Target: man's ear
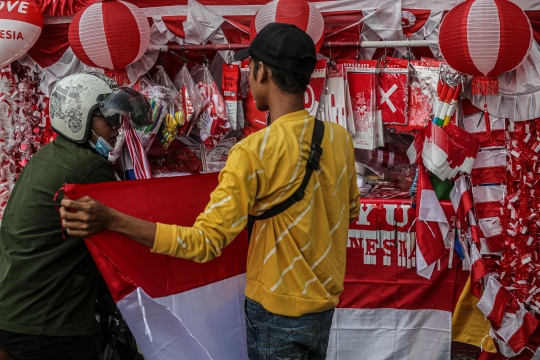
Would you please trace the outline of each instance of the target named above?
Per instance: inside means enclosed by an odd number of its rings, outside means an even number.
[[[271,79],[270,78],[271,74],[270,73],[271,71],[267,65],[262,62],[259,62],[259,73],[257,74],[257,78],[258,82],[263,83],[264,83]]]

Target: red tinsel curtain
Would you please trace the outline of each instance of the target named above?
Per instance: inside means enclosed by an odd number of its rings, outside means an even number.
[[[35,0],[37,4],[41,7],[42,12],[45,14],[55,16],[68,16],[72,15],[76,13],[83,7],[95,1],[96,0]]]

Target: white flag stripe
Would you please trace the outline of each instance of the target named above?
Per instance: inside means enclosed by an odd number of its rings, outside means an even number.
[[[245,319],[242,312],[244,300],[245,274],[241,274],[221,281],[180,293],[159,298],[152,299],[142,292],[142,299],[146,314],[147,321],[153,332],[154,338],[152,343],[144,331],[144,322],[137,297],[137,291],[133,291],[121,300],[117,304],[135,337],[144,355],[147,360],[219,360],[242,359],[247,360],[245,334]]]
[[[443,221],[447,224],[447,218],[434,191],[430,189],[423,189],[421,192],[421,201],[418,218],[421,220],[428,221],[439,222]],[[446,236],[447,231],[441,235]]]
[[[487,131],[485,122],[484,120],[480,121],[480,118],[483,117],[483,111],[475,114],[469,115],[464,117],[463,121],[465,130],[470,133],[478,133]],[[505,126],[506,120],[505,118],[497,117],[490,115],[490,123],[491,131],[500,130],[505,130]]]
[[[454,188],[451,190],[450,197],[454,209],[456,212],[458,208],[461,200],[462,195],[468,191],[468,187],[467,183],[466,178],[465,176],[461,176],[455,183]]]
[[[409,310],[387,309],[383,308],[375,309],[336,308],[331,329],[327,356],[327,360],[355,360],[364,359],[391,360],[436,359],[449,359],[451,351],[451,312],[436,310]]]
[[[502,234],[503,230],[500,221],[499,217],[491,217],[493,218],[489,218],[477,219],[478,223],[479,226],[486,238],[492,237],[495,236]]]
[[[485,238],[480,238],[480,242],[481,246],[480,253],[482,255],[493,255],[500,256],[502,255],[502,251],[500,251],[494,252],[490,250],[486,240]]]
[[[494,186],[477,186],[472,188],[473,198],[476,203],[487,202],[501,202],[504,198],[506,191],[506,185],[496,185]]]
[[[487,318],[491,313],[498,293],[502,286],[492,275],[489,279],[481,299],[478,303],[477,306]]]
[[[522,304],[519,304],[520,308],[515,315],[509,316],[507,312],[505,315],[500,329],[495,332],[506,342],[509,342],[512,336],[522,327],[524,318],[527,313],[527,311]]]
[[[474,163],[473,169],[492,167],[506,167],[506,154],[507,154],[506,150],[494,150],[492,151],[480,151],[478,154],[476,159]]]

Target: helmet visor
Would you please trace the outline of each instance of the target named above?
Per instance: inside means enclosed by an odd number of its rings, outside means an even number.
[[[123,118],[128,117],[132,121],[135,126],[147,126],[152,124],[152,112],[150,104],[144,95],[130,88],[122,87],[115,90],[110,94],[98,95],[97,102],[100,110],[107,121],[111,126],[118,127],[121,125]]]

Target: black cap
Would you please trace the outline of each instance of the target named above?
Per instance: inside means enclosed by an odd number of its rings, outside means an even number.
[[[241,60],[251,56],[273,67],[292,72],[299,72],[307,74],[311,74],[315,67],[317,60],[315,46],[313,41],[310,36],[300,29],[292,24],[276,23],[270,23],[263,28],[255,37],[248,48],[237,52],[234,57],[235,60]]]

